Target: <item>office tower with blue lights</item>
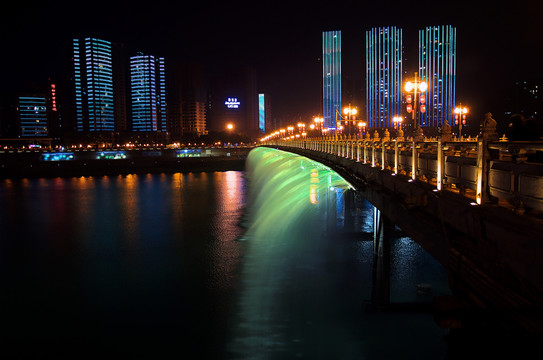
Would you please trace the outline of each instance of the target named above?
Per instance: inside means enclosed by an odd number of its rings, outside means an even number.
[[[423,114],[420,110],[417,117],[420,126],[439,127],[446,121],[453,126],[454,118],[453,113],[455,105],[456,75],[456,28],[449,25],[431,26],[419,31],[419,78],[428,83],[428,89],[426,95],[426,110]]]
[[[46,137],[48,134],[48,128],[47,113],[46,100],[45,96],[31,95],[19,96],[18,101],[19,129],[20,129],[19,133],[21,137]]]
[[[84,39],[73,39],[74,80],[75,84],[76,116],[76,129],[79,131],[91,132],[98,131],[115,131],[113,86],[112,59],[112,45],[109,41],[93,38],[86,38]]]
[[[258,118],[258,125],[259,133],[264,134],[267,129],[266,124],[266,99],[265,94],[259,92],[258,97],[258,109],[259,113]]]
[[[132,131],[159,131],[166,132],[166,94],[164,58],[138,53],[137,55],[130,58],[131,89],[132,103]]]
[[[262,134],[266,132],[268,133],[272,131],[276,130],[277,126],[271,114],[271,102],[269,93],[258,93],[259,115],[259,132]]]
[[[393,117],[402,115],[403,59],[403,46],[402,29],[395,27],[379,27],[366,31],[366,117],[368,126],[384,128],[393,126]]]
[[[322,55],[323,71],[323,106],[324,128],[336,129],[336,122],[341,114],[342,94],[341,69],[341,31],[327,31],[323,32],[322,41],[323,57]]]

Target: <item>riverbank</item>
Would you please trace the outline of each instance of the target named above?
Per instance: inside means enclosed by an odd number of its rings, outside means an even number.
[[[55,152],[6,152],[0,153],[0,178],[25,178],[118,175],[140,173],[162,173],[226,171],[234,170],[239,171],[244,170],[246,157],[251,148],[225,148],[203,149],[194,148],[190,149],[157,149],[135,150],[90,150]]]

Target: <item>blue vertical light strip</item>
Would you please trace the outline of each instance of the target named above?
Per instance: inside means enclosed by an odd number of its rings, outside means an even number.
[[[265,118],[265,94],[260,93],[259,95],[258,93],[259,113],[259,132],[263,134],[266,131],[265,126],[266,119]]]
[[[366,32],[366,118],[369,127],[390,127],[393,125],[392,118],[395,116],[401,116],[402,110],[402,100],[403,92],[402,88],[403,78],[403,35],[402,30],[395,27],[385,27],[381,28],[373,28]]]
[[[426,95],[427,112],[423,114],[419,111],[418,117],[420,126],[430,126],[437,127],[442,125],[447,120],[452,126],[453,122],[452,113],[454,109],[456,98],[456,28],[449,25],[437,26],[427,27],[423,30],[419,30],[419,72],[421,80],[425,80],[428,84],[428,91]]]
[[[82,75],[80,53],[80,44],[79,39],[73,39],[73,50],[74,72],[75,99],[76,109],[76,127],[77,131],[83,131],[84,127],[83,110],[83,98],[82,79]]]
[[[19,109],[20,131],[20,135],[23,137],[45,137],[48,135],[46,102],[45,97],[37,96],[19,96]]]
[[[149,81],[150,99],[150,103],[149,105],[151,110],[150,115],[150,131],[158,131],[158,113],[156,85],[156,75],[155,60],[154,56],[150,55],[148,56],[149,74]]]
[[[160,107],[159,115],[159,119],[160,125],[159,129],[164,132],[168,131],[167,130],[166,111],[167,102],[166,104],[166,88],[165,65],[165,61],[163,57],[157,59],[158,66],[159,82],[159,109]]]
[[[324,127],[335,129],[335,125],[336,113],[341,111],[341,101],[342,97],[341,88],[341,31],[327,31],[323,33],[323,109]]]

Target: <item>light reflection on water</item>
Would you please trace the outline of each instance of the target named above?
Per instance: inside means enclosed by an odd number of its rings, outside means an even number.
[[[369,300],[372,286],[373,247],[371,242],[362,240],[364,232],[373,231],[372,206],[362,200],[350,208],[345,207],[346,191],[350,186],[327,168],[295,155],[275,150],[261,148],[251,151],[248,162],[249,197],[248,208],[249,227],[243,237],[247,242],[242,270],[238,309],[233,335],[228,347],[230,358],[237,359],[329,358],[343,359],[349,358],[444,358],[444,332],[433,323],[431,314],[395,313],[369,313],[364,310],[364,301]],[[446,281],[446,273],[434,270],[440,266],[423,254],[410,239],[402,238],[391,257],[392,285],[401,284],[400,289],[392,289],[391,301],[417,301],[416,284],[423,279],[430,283]],[[414,275],[412,267],[421,265],[422,270]],[[353,239],[351,230],[356,230],[359,235]],[[431,279],[425,274],[430,268],[433,275]],[[352,214],[355,218],[347,221]]]
[[[198,349],[204,357],[218,357],[222,352],[227,317],[235,288],[236,270],[242,254],[242,244],[236,240],[244,230],[239,226],[245,203],[245,181],[241,172],[172,174],[9,180],[0,180],[0,261],[3,289],[1,312],[2,326],[9,329],[9,346],[3,349],[3,355],[12,351],[31,356],[72,354],[74,358],[80,358],[82,350],[86,355],[100,355],[104,352],[153,357],[175,353],[179,355]],[[203,339],[209,344],[202,351]]]
[[[373,245],[368,236],[373,230],[373,208],[366,201],[356,201],[353,207],[345,206],[347,184],[329,169],[297,157],[283,158],[276,153],[268,153],[258,168],[249,163],[247,179],[242,172],[228,172],[9,180],[0,180],[0,267],[6,295],[2,301],[2,318],[9,329],[11,349],[50,355],[64,351],[77,357],[82,348],[94,355],[110,353],[157,358],[173,354],[181,357],[196,351],[201,358],[350,358],[442,358],[444,347],[441,331],[434,326],[430,314],[396,313],[371,313],[364,311],[364,302],[370,298],[372,286]],[[391,246],[391,301],[419,301],[414,287],[420,282],[429,282],[438,291],[446,276],[417,245],[401,235]]]

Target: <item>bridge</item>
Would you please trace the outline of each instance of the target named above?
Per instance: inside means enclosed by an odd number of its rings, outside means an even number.
[[[444,126],[438,138],[405,138],[400,130],[396,138],[391,138],[389,131],[368,133],[363,137],[339,135],[310,138],[292,136],[266,139],[262,144],[302,155],[327,165],[342,175],[389,220],[396,224],[444,266],[448,269],[450,286],[455,301],[445,306],[455,314],[444,327],[465,326],[470,320],[498,322],[502,328],[529,334],[543,335],[543,162],[536,162],[543,150],[543,142],[511,142],[499,137],[495,130],[495,122],[488,113],[478,137],[470,140],[452,138],[449,126]]]

